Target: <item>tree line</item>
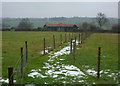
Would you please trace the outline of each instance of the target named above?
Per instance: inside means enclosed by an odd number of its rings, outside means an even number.
[[[107,25],[105,24],[109,22],[109,21],[106,16],[105,14],[100,12],[101,13],[98,13],[96,18],[96,22],[98,25],[97,27],[95,24],[91,23],[83,22],[81,26],[79,26],[79,30],[88,31],[95,31],[104,30],[101,28],[105,25]],[[11,27],[11,29],[2,29],[5,30],[10,30],[15,31],[13,30],[18,31],[42,31],[45,29],[43,27],[39,27],[35,29],[34,28],[34,24],[30,22],[31,21],[27,18],[23,18],[19,23],[17,27]],[[114,32],[120,32],[119,27],[120,29],[120,24],[115,24],[117,25],[114,25],[110,28],[112,28],[111,31]]]

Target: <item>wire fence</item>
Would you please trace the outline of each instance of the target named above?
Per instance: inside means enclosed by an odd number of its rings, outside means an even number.
[[[9,67],[8,70],[9,72],[10,70],[9,76],[9,82],[10,86],[13,86],[13,82],[15,86],[16,84],[16,86],[19,85],[21,86],[23,84],[24,74],[25,69],[27,65],[28,52],[27,45],[27,40],[25,43],[25,52],[23,52],[23,48],[21,48],[21,58],[19,58],[15,65],[13,70],[11,70],[13,69],[9,70]],[[70,42],[71,40],[75,40],[76,42],[76,39],[79,43],[83,43],[84,40],[88,38],[86,37],[88,37],[93,33],[87,32],[83,32],[81,33],[77,32],[73,33],[74,32],[70,33],[60,34],[59,37],[56,37],[54,34],[52,38],[51,36],[52,44],[51,44],[48,42],[50,41],[44,38],[44,48],[43,50],[49,49],[51,47],[53,49],[54,49],[60,46],[61,44]],[[13,77],[14,76],[16,77]]]
[[[12,86],[13,86],[13,82],[14,84],[14,86],[19,86],[17,85],[22,86],[23,82],[24,72],[27,65],[27,42],[25,42],[26,48],[25,52],[23,52],[23,48],[19,49],[21,50],[21,56],[16,63],[14,67],[13,69],[13,67],[9,67],[8,70],[9,75],[8,73],[9,76],[9,85]],[[14,76],[14,77],[13,78],[13,76]]]

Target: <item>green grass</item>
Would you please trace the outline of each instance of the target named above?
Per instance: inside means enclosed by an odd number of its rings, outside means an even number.
[[[8,77],[8,73],[7,73],[9,65],[10,66],[14,67],[16,64],[18,60],[19,58],[20,60],[20,48],[23,47],[25,52],[25,41],[29,42],[28,43],[28,67],[28,68],[32,69],[30,68],[38,67],[35,65],[32,66],[30,65],[29,64],[33,63],[31,64],[40,64],[37,66],[41,65],[43,63],[41,62],[47,61],[48,58],[47,55],[42,57],[39,53],[43,50],[43,38],[46,38],[46,47],[53,47],[53,34],[55,35],[56,43],[56,48],[58,48],[58,46],[60,43],[60,34],[62,34],[63,41],[65,41],[64,36],[65,36],[65,32],[45,32],[25,31],[13,32],[9,32],[5,31],[7,32],[2,32],[2,55],[3,59],[2,62],[3,60],[2,66],[3,64],[2,69],[2,77],[6,78]],[[40,62],[37,63],[36,60]],[[66,36],[68,37],[68,35]],[[68,40],[68,38],[66,39]]]
[[[29,31],[31,32],[3,32],[2,34],[3,38],[2,39],[2,58],[3,56],[2,63],[2,76],[3,78],[7,78],[8,76],[8,70],[7,70],[9,66],[13,66],[13,68],[16,64],[16,63],[20,57],[20,47],[24,47],[25,49],[25,41],[28,41],[28,64],[25,71],[24,79],[24,83],[34,83],[38,84],[42,83],[42,85],[45,81],[49,81],[49,83],[53,84],[53,78],[49,78],[51,77],[44,79],[36,78],[34,79],[27,76],[28,73],[30,73],[31,69],[41,69],[43,70],[41,74],[43,74],[44,70],[43,68],[42,68],[44,64],[42,63],[47,62],[48,58],[49,60],[48,54],[42,56],[38,53],[43,50],[43,39],[45,36],[46,40],[46,46],[50,46],[53,47],[53,42],[52,37],[53,39],[53,33],[55,36],[57,45],[56,46],[56,50],[54,51],[57,51],[61,49],[58,45],[60,44],[60,34],[63,34],[64,37],[65,32],[35,32]],[[114,84],[117,82],[103,74],[105,77],[102,76],[99,80],[95,77],[88,75],[86,72],[87,69],[92,69],[93,67],[96,72],[97,70],[97,61],[98,51],[98,47],[101,47],[101,70],[105,70],[109,69],[113,72],[117,73],[118,71],[118,34],[96,33],[94,34],[93,34],[85,40],[83,44],[78,45],[77,48],[79,48],[79,50],[76,50],[76,60],[74,65],[80,68],[88,77],[87,81],[85,82],[90,84],[94,82],[98,84]],[[73,64],[73,60],[72,55],[65,55],[60,58],[63,58],[67,60],[63,61],[64,64]],[[66,44],[68,43],[64,44],[61,46],[63,47],[69,44]],[[89,68],[83,67],[85,66],[89,66]],[[64,42],[64,38],[63,36],[63,40]],[[59,83],[59,80],[58,82],[55,83]],[[67,61],[69,62],[66,62]],[[69,79],[68,80],[69,82]]]
[[[81,49],[77,50],[76,51],[76,55],[75,59],[76,59],[74,66],[75,65],[81,69],[86,73],[85,71],[88,69],[92,69],[92,68],[96,71],[97,71],[97,67],[98,55],[98,47],[101,47],[101,59],[100,70],[105,70],[109,69],[112,71],[110,72],[118,73],[118,34],[104,34],[100,33],[102,34],[94,34],[89,37],[85,40],[83,44],[81,44],[78,46],[77,47]],[[117,80],[115,81],[109,77],[106,77],[105,73],[99,80],[95,77],[89,76],[88,80],[86,81],[89,83],[95,82],[95,83],[99,84],[103,83],[101,84],[115,84]],[[71,56],[67,56],[66,59],[67,60],[72,64],[73,64],[72,59],[74,58]],[[85,66],[89,66],[89,68],[83,67]]]

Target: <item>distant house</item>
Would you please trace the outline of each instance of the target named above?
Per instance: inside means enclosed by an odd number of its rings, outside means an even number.
[[[45,24],[44,26],[44,30],[51,31],[71,31],[77,29],[78,29],[78,25],[74,24],[66,24],[60,23],[58,24]]]

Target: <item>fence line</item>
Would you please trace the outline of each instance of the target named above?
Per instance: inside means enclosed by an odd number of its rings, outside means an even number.
[[[28,59],[28,54],[27,45],[27,41],[25,41],[25,45],[26,49],[24,50],[26,50],[24,54],[23,51],[23,47],[20,48],[21,54],[21,58],[19,58],[14,67],[15,68],[11,67],[8,67],[8,71],[9,81],[9,86],[13,86],[14,80],[15,79],[16,80],[15,85],[17,86],[19,84],[21,86],[22,86],[23,82],[23,78],[25,69],[27,65]],[[15,76],[15,77],[12,76],[16,75]]]
[[[13,83],[14,82],[13,79],[14,79],[13,75],[15,74],[16,85],[19,84],[23,85],[21,84],[23,84],[23,80],[24,72],[28,62],[28,50],[27,41],[25,41],[25,50],[26,50],[24,54],[23,52],[23,48],[21,48],[21,58],[19,58],[17,62],[14,67],[16,67],[12,69],[12,66],[10,70],[10,68],[8,68],[9,73],[8,71],[9,75],[9,82],[10,86],[13,86],[12,82]],[[75,56],[76,42],[77,38],[79,42],[81,39],[81,44],[82,42],[82,41],[86,39],[91,33],[86,33],[88,32],[84,33],[76,33],[74,34],[72,33],[71,37],[69,32],[69,36],[68,40],[69,40],[71,44],[70,45],[70,53],[73,53],[73,61],[75,64]],[[55,43],[59,43],[62,44],[63,43],[62,40],[62,34],[60,34],[60,41],[58,42],[55,41],[55,35],[53,35],[53,46],[55,50]],[[75,42],[73,46],[73,52],[72,50],[72,46],[73,34],[75,38]],[[65,43],[69,41],[67,41],[67,36],[65,32]],[[45,37],[44,39],[44,55],[45,53]],[[100,56],[101,55],[97,56],[100,57]],[[13,72],[10,71],[13,70]]]

